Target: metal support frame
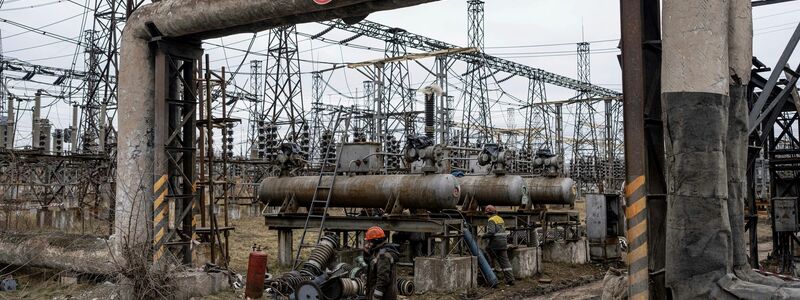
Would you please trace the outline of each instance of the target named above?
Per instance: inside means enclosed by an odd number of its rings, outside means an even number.
[[[171,253],[180,258],[184,264],[190,264],[192,260],[192,248],[191,241],[194,234],[193,211],[198,196],[195,183],[197,179],[196,168],[196,112],[199,101],[197,86],[195,82],[195,68],[202,52],[199,45],[185,44],[175,41],[156,41],[155,68],[155,98],[157,102],[155,116],[156,163],[163,165],[164,173],[159,175],[154,188],[156,198],[153,204],[153,229],[154,261],[159,263],[166,253]]]
[[[578,80],[521,64],[496,57],[482,53],[470,53],[454,54],[449,58],[467,62],[478,60],[483,61],[486,67],[494,72],[498,71],[531,79],[539,78],[546,83],[577,91],[586,86]],[[387,40],[392,38],[391,27],[370,21],[364,20],[356,24],[348,24],[341,20],[325,21],[319,23],[327,26],[351,32],[360,36],[366,36],[381,40]],[[408,32],[404,32],[395,37],[411,48],[429,52],[446,49],[460,48],[455,45]],[[621,93],[610,89],[594,85],[588,85],[593,95],[618,97]]]

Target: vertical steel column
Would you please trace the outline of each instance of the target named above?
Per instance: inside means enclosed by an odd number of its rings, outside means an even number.
[[[629,244],[627,263],[629,272],[628,283],[628,297],[632,300],[640,300],[649,299],[648,237],[647,224],[646,171],[644,104],[645,89],[642,47],[642,0],[621,0],[621,21],[622,53],[624,112],[625,155],[626,165],[626,178],[625,195],[627,202],[626,214],[627,226],[626,238]]]
[[[439,135],[439,144],[443,145],[449,143],[450,124],[446,121],[448,120],[447,115],[449,113],[447,109],[447,97],[449,96],[448,89],[448,80],[447,71],[450,66],[450,64],[447,56],[438,56],[435,58],[436,66],[436,71],[437,83],[443,92],[439,96],[439,102],[437,111],[438,115]]]
[[[555,132],[556,136],[556,146],[558,153],[559,160],[564,163],[565,159],[564,137],[563,130],[563,115],[562,117],[563,103],[555,103],[555,117],[556,121],[555,122],[556,128]],[[562,174],[566,172],[566,170],[562,170]]]
[[[614,175],[613,177],[615,157],[614,144],[614,136],[612,127],[614,119],[613,118],[613,105],[611,99],[605,99],[605,130],[604,134],[605,146],[605,157],[606,163],[604,172],[605,176],[603,176],[603,185],[605,193],[611,193],[614,185]]]

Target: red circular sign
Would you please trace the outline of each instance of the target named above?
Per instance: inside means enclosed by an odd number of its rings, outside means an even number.
[[[321,5],[325,5],[331,2],[333,0],[313,0],[316,4]]]

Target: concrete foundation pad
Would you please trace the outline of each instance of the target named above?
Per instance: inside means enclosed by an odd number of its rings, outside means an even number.
[[[550,262],[556,262],[576,264],[586,264],[590,262],[589,251],[589,244],[587,239],[581,239],[577,241],[560,241],[545,243],[542,247],[542,255],[543,261]]]
[[[514,277],[518,279],[531,277],[538,273],[542,273],[542,266],[541,261],[542,251],[537,247],[524,247],[520,248],[510,249],[509,253]]]
[[[419,294],[427,292],[451,293],[464,291],[477,287],[478,268],[477,259],[471,256],[469,257],[450,257],[446,258],[430,257],[419,257],[415,258],[414,271],[414,281],[415,293]]]

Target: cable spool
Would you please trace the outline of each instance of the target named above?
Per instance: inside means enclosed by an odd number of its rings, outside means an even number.
[[[403,296],[410,296],[414,294],[414,285],[413,280],[405,279],[406,278],[402,278],[397,280],[397,289],[399,294]]]
[[[312,252],[307,262],[304,263],[301,268],[301,272],[307,274],[314,276],[318,276],[322,274],[333,255],[336,248],[338,248],[338,239],[332,235],[325,235],[319,242]]]

